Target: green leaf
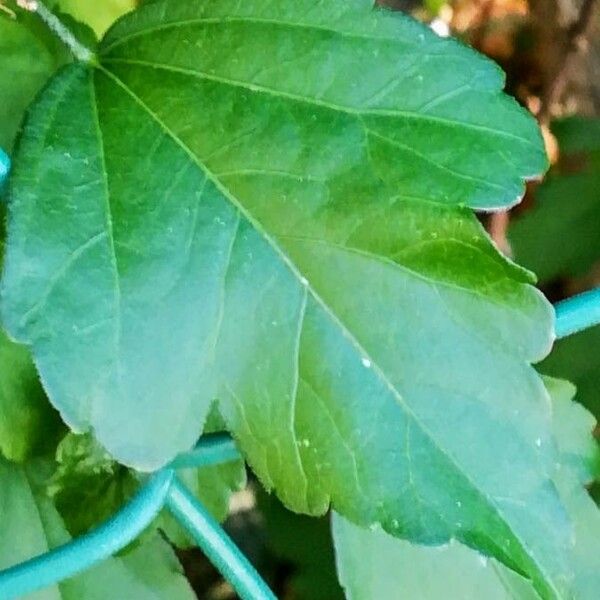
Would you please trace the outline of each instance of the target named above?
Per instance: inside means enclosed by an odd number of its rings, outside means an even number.
[[[433,548],[415,545],[395,538],[378,529],[362,529],[337,514],[333,514],[332,526],[336,549],[338,575],[349,600],[365,600],[379,598],[391,600],[411,599],[420,600],[444,600],[452,598],[468,600],[535,600],[539,598],[528,581],[496,561],[480,555],[454,541],[443,546]]]
[[[552,132],[560,143],[560,151],[571,155],[581,153],[600,152],[600,119],[577,116],[572,116],[554,121],[551,125]]]
[[[0,328],[0,454],[12,461],[22,461],[34,455],[46,452],[51,445],[55,444],[62,430],[59,417],[48,401],[40,383],[28,349],[9,340],[5,333]]]
[[[544,381],[552,399],[554,439],[559,451],[559,472],[565,472],[583,484],[588,484],[600,475],[600,450],[597,442],[593,435],[597,420],[584,408],[573,400],[577,389],[567,381],[545,376]]]
[[[466,206],[489,208],[509,205],[521,195],[524,179],[540,173],[546,162],[536,123],[500,90],[503,78],[497,67],[454,41],[444,40],[405,16],[372,9],[369,1],[232,2],[155,2],[120,20],[101,43],[98,66],[74,65],[57,76],[33,109],[12,177],[7,265],[4,278],[4,317],[12,334],[32,346],[52,400],[75,430],[93,428],[100,442],[119,460],[142,469],[154,469],[193,443],[214,398],[260,480],[295,510],[320,515],[330,505],[358,523],[379,523],[396,535],[433,544],[455,537],[526,571],[549,598],[561,595],[571,532],[550,478],[554,462],[546,391],[530,363],[545,356],[552,338],[552,309],[531,285],[531,275],[501,257]]]
[[[393,538],[378,529],[369,530],[358,527],[334,513],[332,524],[336,550],[338,574],[349,598],[417,598],[421,600],[439,600],[447,598],[471,598],[532,600],[539,597],[528,581],[492,559],[488,559],[455,542],[436,548],[417,546]],[[545,378],[545,383],[552,399],[554,437],[559,453],[559,461],[554,477],[575,526],[575,544],[571,560],[572,568],[570,591],[565,597],[582,600],[596,598],[600,583],[600,513],[583,487],[599,474],[600,454],[598,445],[591,433],[595,426],[595,419],[579,405],[572,401],[575,390],[571,384],[562,380]]]
[[[70,59],[63,44],[48,32],[36,15],[18,8],[13,1],[5,5],[16,13],[15,20],[0,10],[0,147],[7,151],[11,149],[25,110],[37,93],[59,66]]]
[[[344,3],[330,1],[320,6],[311,0],[275,5],[258,0],[239,7],[233,2],[196,2],[155,2],[122,21],[105,36],[101,60],[115,75],[127,70],[129,77],[159,78],[163,85],[187,79],[188,94],[179,101],[187,106],[191,91],[195,104],[206,94],[220,96],[222,101],[234,102],[249,97],[245,113],[232,122],[229,113],[235,106],[213,107],[200,126],[216,115],[222,133],[234,139],[253,131],[257,151],[248,156],[252,146],[241,144],[247,151],[233,164],[231,153],[240,154],[240,148],[222,148],[221,139],[205,139],[199,156],[202,160],[212,152],[210,170],[252,170],[244,176],[278,176],[302,177],[302,161],[315,179],[338,179],[334,197],[352,186],[396,197],[415,197],[448,204],[466,204],[487,209],[515,203],[523,193],[522,180],[539,174],[547,164],[535,123],[511,98],[499,93],[505,76],[494,64],[453,41],[443,40],[415,21],[384,11],[373,11],[370,1],[356,0]],[[273,164],[269,151],[261,159],[256,155],[271,142],[282,146],[283,155]],[[297,154],[306,145],[319,149],[311,163]],[[270,116],[280,127],[265,129],[263,120]],[[493,151],[496,160],[490,161],[481,156]],[[187,42],[192,39],[198,41],[198,51]],[[298,126],[293,137],[287,127]],[[447,136],[455,141],[450,148]]]
[[[167,544],[156,535],[138,546],[124,556],[110,558],[81,574],[40,591],[28,597],[38,600],[104,600],[108,598],[132,598],[175,600],[196,598],[185,579],[174,554]],[[39,488],[47,472],[47,464],[34,463],[23,467],[12,465],[0,459],[0,538],[6,542],[0,545],[0,568],[6,568],[68,542],[69,538],[59,514],[49,498],[43,495]]]
[[[56,451],[57,467],[47,484],[47,488],[71,535],[78,536],[112,516],[135,492],[138,487],[137,479],[127,468],[115,462],[90,434],[78,435],[70,433],[59,444]]]
[[[600,511],[583,486],[590,483],[600,475],[600,449],[596,440],[591,436],[597,421],[578,404],[572,401],[574,387],[563,382],[546,378],[546,384],[552,396],[554,413],[553,422],[555,439],[558,447],[560,460],[554,477],[562,499],[574,524],[574,537],[575,541],[572,559],[574,571],[572,587],[572,596],[578,600],[596,600],[600,586]]]
[[[33,455],[46,452],[55,444],[62,430],[58,416],[49,403],[42,388],[29,351],[22,345],[13,342],[0,327],[0,455],[10,460],[20,462]],[[0,149],[9,150],[25,109],[39,88],[66,57],[66,51],[57,40],[40,27],[41,23],[29,13],[19,9],[10,1],[7,8],[16,11],[14,20],[0,11]],[[0,268],[3,262],[4,248],[4,205],[0,201]],[[4,190],[1,185],[0,200]]]
[[[72,536],[76,536],[87,531],[109,518],[124,505],[138,489],[139,481],[135,473],[115,461],[91,434],[77,435],[70,432],[56,448],[56,470],[47,483],[47,489]],[[228,515],[230,495],[246,486],[246,473],[243,459],[217,465],[191,469],[179,469],[178,475],[186,485],[204,504],[216,519],[223,521]],[[165,510],[154,525],[164,531],[171,542],[182,548],[194,546],[194,542],[174,519]]]
[[[119,557],[128,570],[144,587],[139,596],[142,600],[166,599],[164,600],[194,599],[198,598],[190,587],[185,577],[180,564],[172,548],[157,533],[146,537],[130,551]],[[98,597],[104,599],[115,593],[113,587],[105,595]],[[123,599],[132,597],[124,595]]]
[[[522,264],[535,272],[543,282],[559,276],[579,276],[585,274],[600,258],[600,193],[600,135],[600,119],[578,120],[561,121],[554,127],[561,152],[561,162],[544,183],[538,188],[534,207],[512,223],[508,234],[515,258]],[[574,161],[579,164],[577,171],[572,173]],[[564,243],[556,242],[564,239]]]
[[[600,512],[597,506],[587,492],[578,487],[576,479],[568,473],[559,473],[556,477],[556,483],[574,524],[575,546],[573,552],[572,561],[574,565],[574,577],[571,585],[572,597],[578,600],[597,600],[600,584]]]
[[[577,389],[577,399],[594,414],[596,418],[600,418],[600,326],[597,326],[557,341],[553,348],[551,353],[539,366],[540,371],[548,375],[566,378],[573,382]]]

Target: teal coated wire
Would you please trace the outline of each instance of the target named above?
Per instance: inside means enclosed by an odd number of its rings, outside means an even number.
[[[556,319],[555,329],[557,338],[560,339],[600,324],[600,288],[596,288],[560,302],[555,305]]]
[[[10,159],[6,153],[0,148],[0,191],[1,191],[10,170],[11,163]]]
[[[234,588],[238,595],[245,600],[273,600],[275,596],[253,567],[206,509],[176,477],[166,499],[166,505],[179,523],[185,527],[195,540],[200,548],[211,562]],[[177,457],[171,464],[171,468],[183,468],[207,466],[238,459],[241,457],[232,438],[227,433],[205,435],[196,448]]]
[[[206,466],[230,461],[241,457],[229,435],[215,434],[204,437],[193,450],[176,458],[170,466],[156,473],[132,500],[112,518],[91,532],[56,549],[0,572],[0,598],[7,599],[17,598],[77,574],[118,551],[135,539],[152,521],[166,503],[183,526],[187,528],[211,561],[223,574],[242,598],[256,600],[270,600],[276,598],[256,571],[200,502],[178,481],[174,481],[174,467],[181,468]]]
[[[176,457],[169,466],[174,469],[203,467],[222,463],[242,458],[232,438],[227,434],[221,433],[204,435],[195,448]]]
[[[137,537],[153,520],[162,508],[175,473],[172,469],[163,469],[152,476],[148,482],[125,507],[110,519],[90,532],[55,549],[0,572],[0,598],[7,600],[20,597],[73,576],[100,561],[109,557],[124,547]]]
[[[187,528],[211,561],[226,577],[241,597],[256,600],[275,598],[266,584],[218,524],[207,511],[179,481],[174,482],[174,467],[182,468],[206,466],[230,461],[241,457],[229,435],[214,434],[203,437],[194,449],[177,457],[170,466],[156,473],[131,501],[113,517],[91,532],[56,549],[0,572],[0,598],[7,600],[20,597],[77,574],[118,551],[135,539],[152,521],[166,503],[173,512],[178,511],[177,519]]]
[[[180,524],[184,526],[193,537],[197,544],[207,557],[233,587],[239,596],[244,600],[276,600],[275,596],[261,578],[245,556],[225,533],[218,523],[207,510],[185,486],[176,477],[172,483],[166,502],[167,507]]]

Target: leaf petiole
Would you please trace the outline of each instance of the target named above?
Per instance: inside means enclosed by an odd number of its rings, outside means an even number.
[[[66,45],[78,61],[90,63],[95,63],[96,59],[95,54],[88,48],[81,43],[57,16],[52,13],[40,0],[18,0],[18,5],[22,8],[32,12],[36,12],[52,32],[56,34],[61,41]]]
[[[16,15],[13,10],[6,6],[0,1],[0,11],[1,11],[9,15],[10,18],[15,19]]]

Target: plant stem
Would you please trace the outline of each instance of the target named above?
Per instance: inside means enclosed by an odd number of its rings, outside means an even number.
[[[13,10],[12,10],[3,4],[2,5],[2,0],[0,0],[0,10],[8,15],[13,19],[15,19],[16,15]]]
[[[96,60],[93,52],[81,43],[65,25],[61,22],[59,18],[46,8],[44,4],[39,0],[17,0],[20,7],[37,13],[51,31],[55,33],[60,40],[64,43],[78,60],[89,63]]]

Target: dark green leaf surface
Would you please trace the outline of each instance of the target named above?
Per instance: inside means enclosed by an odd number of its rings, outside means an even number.
[[[543,282],[558,276],[581,276],[600,260],[600,144],[600,119],[571,119],[557,123],[554,127],[561,153],[561,161],[544,183],[538,188],[534,207],[512,223],[509,233],[509,237],[515,258],[521,264],[534,271]]]
[[[56,450],[56,469],[46,486],[48,493],[52,498],[64,521],[69,533],[75,537],[87,531],[114,515],[135,492],[139,486],[135,476],[125,467],[115,462],[90,434],[78,435],[70,433],[61,441]]]
[[[554,121],[551,125],[552,132],[556,137],[560,145],[560,150],[570,155],[594,152],[592,153],[600,152],[600,119],[577,116],[572,116]]]
[[[205,139],[198,155],[215,174],[226,168],[230,178],[244,176],[246,185],[264,186],[266,182],[246,181],[253,176],[290,177],[289,185],[303,175],[315,183],[337,180],[332,199],[351,186],[381,194],[490,209],[515,203],[523,193],[522,180],[539,174],[547,164],[534,121],[510,98],[500,93],[504,74],[489,61],[454,42],[439,38],[417,22],[383,11],[373,11],[370,3],[362,0],[318,4],[311,0],[275,4],[259,0],[239,5],[234,2],[195,2],[156,2],[123,21],[108,33],[102,48],[102,61],[114,74],[126,69],[131,85],[136,80],[157,78],[164,84],[186,81],[187,94],[180,102],[193,98],[192,105],[202,104],[208,111],[198,126],[217,116],[221,134],[236,147],[224,146],[221,139]],[[272,144],[281,145],[282,154],[274,157]],[[232,121],[230,111],[239,107],[240,114]],[[316,152],[310,159],[306,155],[307,145]],[[247,144],[251,131],[257,146]],[[220,99],[214,107],[211,98]],[[485,160],[492,153],[495,161]]]
[[[257,508],[264,522],[267,548],[279,559],[288,564],[292,572],[286,591],[292,597],[298,600],[341,600],[344,596],[336,577],[335,562],[328,515],[320,518],[309,517],[286,510],[274,496],[258,489],[257,494]]]
[[[0,329],[0,454],[11,461],[22,461],[34,454],[48,448],[52,443],[56,443],[57,437],[61,429],[58,415],[48,402],[31,359],[28,349],[9,340],[4,332]]]
[[[56,468],[46,485],[47,492],[51,496],[71,535],[76,536],[82,534],[114,515],[138,489],[140,485],[136,474],[113,460],[90,434],[78,435],[70,433],[61,441],[56,450]],[[246,486],[246,474],[244,461],[238,460],[217,465],[191,469],[180,469],[178,474],[185,484],[203,503],[217,520],[223,521],[228,515],[230,495]],[[181,527],[167,512],[163,511],[154,526],[164,531],[171,542],[181,548],[195,545]]]
[[[433,600],[444,600],[448,598],[499,600],[532,600],[539,598],[528,581],[492,559],[488,559],[454,542],[441,547],[429,548],[398,540],[377,529],[369,530],[358,527],[334,513],[332,523],[336,550],[338,574],[349,599],[360,600],[375,598]],[[567,598],[594,600],[600,587],[600,513],[583,487],[599,475],[600,454],[597,443],[591,434],[595,424],[595,419],[579,405],[573,402],[574,387],[566,381],[546,377],[545,382],[552,398],[553,410],[554,439],[559,452],[559,460],[554,477],[575,524],[575,545],[572,560],[572,580]]]
[[[0,148],[9,151],[12,147],[14,139],[26,108],[31,102],[36,94],[58,67],[69,59],[66,49],[55,37],[48,32],[36,16],[17,7],[14,2],[8,2],[7,6],[16,13],[16,19],[12,19],[5,13],[0,11]]]
[[[466,206],[489,208],[510,205],[521,193],[523,179],[539,173],[546,163],[535,122],[501,92],[502,76],[495,66],[458,43],[440,38],[406,17],[372,9],[368,2],[253,2],[156,2],[119,22],[102,43],[99,67],[76,65],[62,71],[35,106],[21,145],[12,182],[8,253],[4,282],[4,317],[13,335],[32,345],[51,398],[74,429],[93,428],[100,442],[119,460],[142,469],[156,468],[193,442],[214,397],[220,397],[222,413],[259,478],[295,510],[319,514],[331,503],[343,514],[361,523],[378,523],[398,536],[434,543],[456,537],[526,571],[548,597],[558,597],[565,584],[570,531],[550,478],[554,463],[548,400],[541,381],[529,364],[547,353],[552,337],[550,307],[530,285],[530,275],[500,257]]]
[[[44,589],[28,597],[37,600],[105,600],[109,598],[155,600],[192,600],[195,596],[183,576],[181,568],[173,552],[165,542],[157,536],[152,536],[124,556],[110,558],[80,575]],[[50,499],[42,494],[39,488],[46,475],[46,465],[37,463],[21,467],[10,464],[0,459],[0,539],[4,540],[0,547],[0,570],[45,552],[66,542],[70,539],[59,514]]]

